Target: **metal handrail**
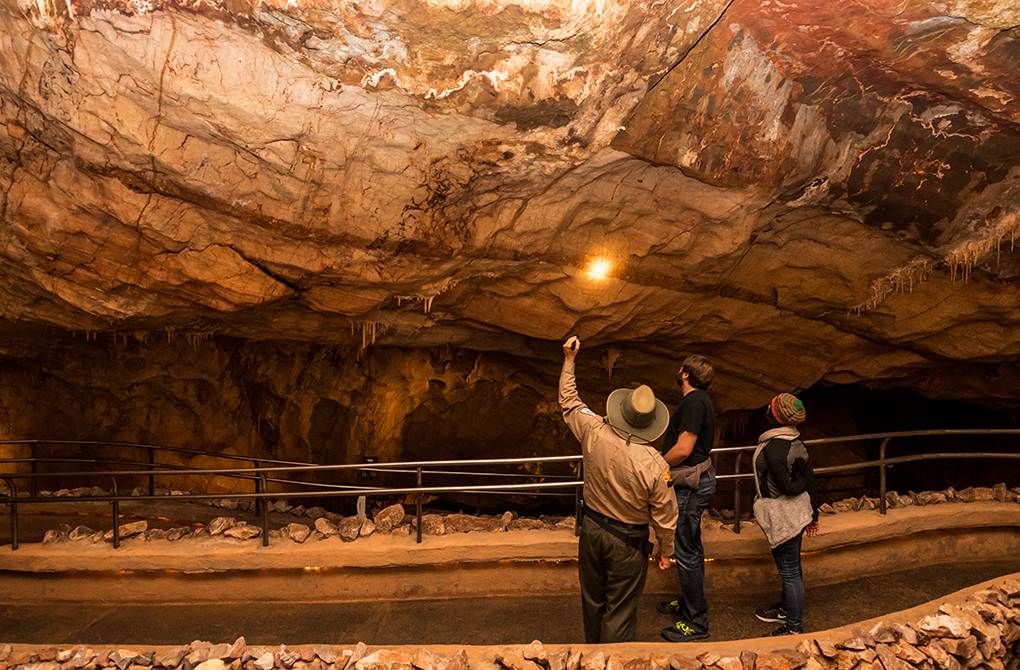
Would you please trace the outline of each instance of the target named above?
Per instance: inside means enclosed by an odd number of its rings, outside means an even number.
[[[806,439],[802,442],[808,446],[817,445],[867,441],[881,439],[889,439],[915,437],[925,437],[967,435],[1020,435],[1020,429],[932,429],[928,430],[902,431],[875,433],[846,436]],[[747,451],[753,451],[759,445],[754,445],[719,448],[713,448],[712,455]]]
[[[132,448],[137,448],[175,453],[180,453],[231,460],[252,461],[257,460],[263,462],[280,464],[284,465],[291,464],[302,464],[302,462],[281,460],[259,457],[247,456],[178,447],[121,441],[51,440],[36,439],[5,439],[0,441],[0,445],[15,445],[20,444],[31,445],[50,445],[65,446],[69,445],[92,446],[102,446]]]
[[[148,463],[139,463],[93,459],[1,459],[0,462],[30,462],[34,470],[29,473],[0,473],[0,478],[8,482],[9,490],[7,504],[11,507],[12,549],[18,549],[18,504],[87,501],[112,503],[114,547],[119,546],[119,502],[123,500],[144,501],[168,500],[254,499],[263,527],[263,545],[268,546],[268,498],[319,498],[353,496],[416,494],[417,541],[421,541],[422,495],[436,493],[478,493],[511,494],[530,491],[534,495],[560,495],[545,490],[574,489],[576,515],[580,512],[580,492],[583,486],[583,458],[579,455],[513,458],[419,461],[323,465],[210,452],[199,450],[124,442],[56,440],[0,440],[0,444],[57,445],[83,445],[142,448],[147,450]],[[817,474],[832,474],[878,467],[880,472],[880,512],[886,514],[886,470],[891,465],[917,461],[968,458],[997,458],[1020,459],[1020,453],[990,452],[954,452],[921,454],[886,458],[887,448],[891,440],[901,438],[960,435],[1020,435],[1020,429],[948,429],[880,433],[805,440],[805,444],[814,445],[881,440],[879,459],[816,469]],[[155,477],[182,474],[198,476],[226,476],[255,481],[255,493],[234,492],[173,495],[155,495],[154,484]],[[270,477],[270,473],[323,472],[353,471],[415,474],[417,486],[400,488],[350,486]],[[111,477],[113,496],[68,496],[57,498],[40,498],[35,493],[35,482],[42,478],[81,477]],[[580,463],[578,478],[570,481],[570,476],[514,473],[452,472],[425,468],[530,464],[531,463]],[[481,485],[423,486],[424,474],[561,479],[565,481]],[[255,467],[202,469],[172,464],[156,464],[153,456],[160,451],[251,462]],[[149,469],[39,473],[35,465],[46,462],[68,462],[109,463],[137,466],[148,465]],[[734,495],[735,532],[740,533],[740,483],[755,474],[740,472],[743,455],[758,445],[714,449],[712,454],[736,453],[734,474],[717,475],[720,480],[735,479]],[[117,488],[117,476],[148,476],[149,495],[121,496]],[[282,483],[328,490],[269,492],[268,483]],[[33,491],[27,498],[18,497],[17,479],[29,479]]]
[[[895,464],[929,460],[947,460],[967,458],[988,459],[1002,458],[1009,459],[1020,459],[1020,454],[1001,452],[943,452],[886,458],[888,446],[893,439],[977,435],[1020,435],[1020,429],[935,429],[908,431],[897,431],[804,440],[805,445],[821,445],[881,440],[878,460],[815,469],[816,474],[834,474],[877,467],[879,471],[879,510],[882,515],[887,514],[887,468]],[[718,475],[717,480],[734,480],[734,532],[739,534],[741,530],[741,481],[754,478],[754,473],[740,473],[744,453],[757,449],[757,445],[712,449],[712,455],[723,453],[736,453],[734,474]]]

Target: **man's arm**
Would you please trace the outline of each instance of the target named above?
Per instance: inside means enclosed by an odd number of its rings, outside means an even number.
[[[581,344],[578,338],[572,337],[563,345],[564,359],[559,382],[559,402],[563,411],[563,418],[577,439],[582,441],[589,430],[602,423],[602,418],[591,411],[579,397],[576,386],[574,370],[575,366],[574,361]]]
[[[662,474],[654,481],[651,489],[649,501],[651,523],[653,531],[658,541],[659,553],[660,557],[670,557],[674,555],[674,542],[675,532],[678,520],[678,509],[675,495],[669,486],[670,480],[668,468],[663,468]]]
[[[677,428],[679,432],[676,443],[669,448],[664,457],[668,464],[672,467],[680,465],[692,452],[696,444],[699,434],[705,426],[707,408],[702,402],[684,402],[679,409],[677,420]]]
[[[663,457],[672,468],[679,465],[691,454],[697,441],[697,435],[689,431],[682,431],[676,442]]]

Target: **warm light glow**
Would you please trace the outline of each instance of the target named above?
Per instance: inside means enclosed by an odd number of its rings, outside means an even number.
[[[590,262],[586,271],[588,278],[594,281],[599,281],[607,279],[612,269],[612,263],[608,258],[602,257],[594,259]]]

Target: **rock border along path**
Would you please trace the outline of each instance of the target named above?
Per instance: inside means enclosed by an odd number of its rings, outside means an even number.
[[[307,645],[296,647],[248,647],[243,637],[230,644],[196,641],[184,646],[141,649],[0,645],[0,670],[541,670],[1016,670],[1020,665],[1020,573],[981,584],[932,603],[850,627],[792,637],[678,645],[658,643],[633,643],[618,645],[543,645],[539,640],[525,646],[495,647],[468,647],[430,646],[371,649],[362,642],[348,647]]]
[[[431,536],[419,545],[408,532],[375,532],[354,542],[344,542],[337,534],[318,538],[308,526],[298,529],[305,539],[297,543],[294,529],[287,532],[294,540],[277,542],[266,548],[254,540],[234,538],[227,531],[244,527],[224,516],[207,526],[217,531],[177,541],[152,537],[146,542],[140,529],[117,549],[106,543],[84,540],[26,544],[16,551],[0,547],[0,569],[19,573],[130,570],[176,570],[194,572],[274,569],[335,568],[377,568],[482,563],[501,561],[572,561],[576,559],[576,538],[571,524],[564,523],[527,530],[511,523],[506,530],[462,532]],[[868,509],[823,516],[821,535],[804,540],[806,553],[892,540],[929,531],[951,531],[955,529],[1003,529],[1009,533],[1020,529],[1020,503],[992,502],[895,507],[885,516]],[[707,555],[718,561],[734,559],[762,559],[770,556],[762,533],[750,525],[740,535],[716,522],[707,521],[703,532]],[[446,524],[453,518],[467,515],[447,515]]]
[[[409,535],[416,531],[417,520],[400,504],[394,504],[376,511],[372,516],[342,516],[318,507],[293,506],[286,500],[268,501],[271,511],[310,520],[311,524],[294,521],[269,531],[270,540],[288,540],[301,544],[309,539],[320,540],[335,536],[347,543],[379,533]],[[425,514],[422,518],[422,534],[429,536],[474,532],[501,532],[516,530],[574,529],[574,517],[518,517],[508,511],[499,516],[481,516],[462,514]],[[260,526],[232,515],[213,518],[208,524],[196,524],[168,529],[148,527],[148,521],[142,520],[121,524],[119,537],[126,539],[181,541],[206,536],[221,536],[241,540],[257,540],[263,532]],[[1020,487],[1008,488],[1003,482],[991,487],[972,487],[957,491],[951,487],[943,491],[902,494],[892,490],[885,495],[889,509],[953,503],[993,502],[1020,503]],[[73,526],[65,524],[45,532],[42,543],[51,544],[66,541],[98,543],[112,542],[112,530],[96,530],[84,525]],[[864,496],[821,505],[821,514],[830,515],[879,509],[879,498]],[[40,497],[66,498],[109,495],[99,487],[80,487],[41,492]],[[223,499],[210,501],[204,504],[228,510],[251,509],[254,502]],[[722,526],[720,521],[706,517],[705,526],[709,528]],[[168,495],[187,495],[183,492],[160,489],[156,493]],[[134,489],[131,494],[143,495],[142,489]]]

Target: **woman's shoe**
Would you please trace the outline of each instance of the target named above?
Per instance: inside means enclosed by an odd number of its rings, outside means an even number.
[[[776,636],[797,635],[803,633],[803,630],[797,630],[785,623],[775,630],[769,635]]]
[[[779,605],[774,605],[766,609],[759,609],[754,612],[755,617],[762,622],[771,623],[784,623],[787,619],[787,614],[783,608]]]

